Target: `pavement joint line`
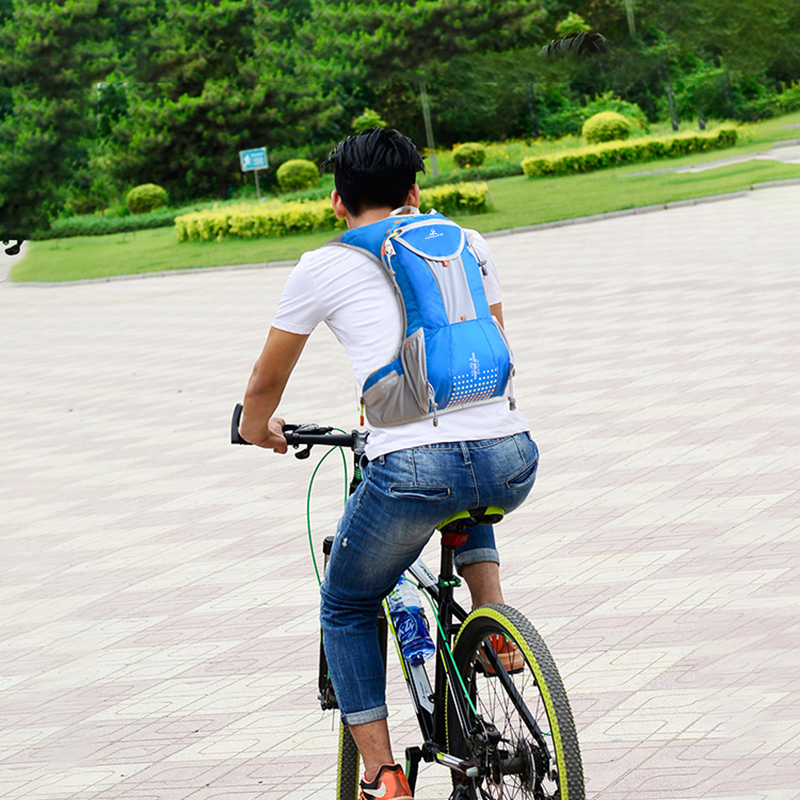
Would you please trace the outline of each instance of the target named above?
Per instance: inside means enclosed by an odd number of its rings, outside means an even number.
[[[483,238],[490,239],[595,222],[709,203],[724,201],[748,196],[750,191],[761,189],[795,185],[800,184],[800,178],[785,179],[752,184],[747,189],[716,195],[668,202],[609,212],[482,233]],[[17,281],[3,280],[0,284],[21,287],[57,287],[110,282],[213,272],[292,267],[298,263],[299,259],[271,262],[223,266],[201,267],[131,274],[65,281]],[[792,144],[800,144],[799,140],[792,140]]]

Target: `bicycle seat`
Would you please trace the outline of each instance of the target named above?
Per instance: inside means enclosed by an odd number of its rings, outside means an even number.
[[[493,506],[486,506],[457,512],[440,523],[437,528],[442,534],[442,545],[447,546],[459,546],[465,543],[468,537],[468,529],[480,524],[496,524],[505,516],[504,508]]]

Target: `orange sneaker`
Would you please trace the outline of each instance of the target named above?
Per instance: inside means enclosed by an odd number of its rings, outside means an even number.
[[[407,780],[400,765],[382,765],[374,780],[368,783],[364,780],[360,780],[360,800],[414,800]]]
[[[501,634],[494,634],[489,637],[488,641],[494,649],[498,656],[501,663],[508,673],[511,674],[521,671],[524,666],[524,658],[514,644]],[[479,653],[479,661],[484,671],[487,676],[493,676],[496,674],[494,669],[483,651]]]

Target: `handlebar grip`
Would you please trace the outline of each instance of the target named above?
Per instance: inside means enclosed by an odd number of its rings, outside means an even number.
[[[315,425],[298,425],[288,424],[283,427],[283,431],[287,444],[294,447],[320,445],[353,448],[355,441],[355,434],[340,434],[330,433],[333,429],[329,427],[325,428]],[[234,409],[231,424],[231,444],[250,445],[253,444],[243,439],[239,433],[239,428],[243,407],[241,403],[237,403]]]
[[[248,445],[252,444],[241,437],[238,429],[243,407],[241,403],[237,403],[234,409],[231,424],[231,444]]]

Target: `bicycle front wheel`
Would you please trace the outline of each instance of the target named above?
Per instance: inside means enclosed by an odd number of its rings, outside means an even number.
[[[583,771],[575,727],[567,696],[553,659],[540,635],[523,615],[508,606],[491,604],[473,610],[461,627],[454,644],[454,660],[475,713],[486,723],[495,725],[500,737],[493,751],[469,740],[461,729],[452,699],[448,701],[447,718],[448,748],[450,753],[472,762],[480,773],[479,777],[468,779],[454,775],[455,796],[514,800],[519,797],[540,800],[585,800]]]
[[[357,800],[360,791],[359,776],[360,755],[348,726],[340,721],[336,792],[336,800]]]

